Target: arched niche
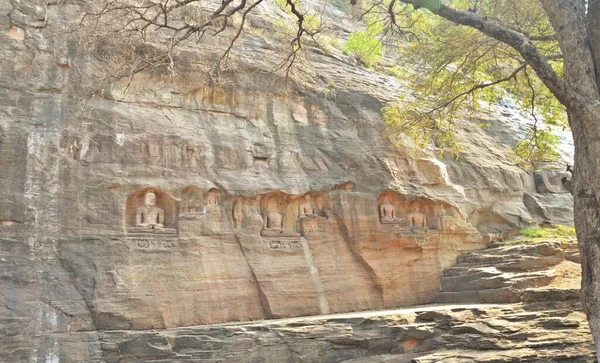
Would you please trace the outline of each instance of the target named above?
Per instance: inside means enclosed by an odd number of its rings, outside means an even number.
[[[287,194],[279,191],[275,191],[262,195],[260,199],[260,209],[264,224],[263,232],[288,234],[295,235],[298,230],[297,224],[298,214],[298,197]]]
[[[136,226],[136,215],[138,208],[145,206],[145,197],[148,192],[152,192],[156,195],[155,205],[163,210],[164,216],[164,228],[177,228],[177,201],[166,193],[158,188],[148,187],[131,194],[127,199],[125,216],[126,220],[126,225],[128,228]]]
[[[378,211],[381,223],[385,224],[390,223],[406,224],[407,227],[416,228],[426,228],[436,230],[440,229],[440,216],[455,217],[461,217],[460,213],[454,206],[442,201],[438,201],[422,197],[408,198],[388,189],[380,193],[378,197]]]
[[[202,211],[204,198],[201,189],[195,186],[189,186],[184,188],[182,192],[181,205],[181,213],[198,212]]]
[[[235,229],[244,229],[252,233],[259,234],[263,227],[263,218],[261,214],[259,201],[260,197],[248,197],[238,196],[233,198],[231,216],[233,223]]]
[[[215,188],[210,188],[212,189],[208,190],[204,196],[204,205],[207,206],[219,205],[221,201],[222,195],[221,191],[219,189]]]

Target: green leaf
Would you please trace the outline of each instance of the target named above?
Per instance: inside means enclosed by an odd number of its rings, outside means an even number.
[[[344,52],[357,58],[368,67],[370,67],[379,61],[383,52],[383,45],[380,40],[376,38],[373,34],[367,31],[356,31],[351,33],[348,40],[345,45]]]

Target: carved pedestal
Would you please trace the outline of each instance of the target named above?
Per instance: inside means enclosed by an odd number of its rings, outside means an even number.
[[[269,249],[274,250],[278,250],[282,251],[286,250],[291,252],[293,250],[300,250],[303,248],[304,238],[298,237],[294,238],[290,237],[283,237],[279,238],[265,238],[266,244]]]

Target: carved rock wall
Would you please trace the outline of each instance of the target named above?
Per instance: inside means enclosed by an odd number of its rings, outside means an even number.
[[[77,3],[32,1],[0,2],[0,287],[0,336],[12,336],[28,344],[11,348],[34,361],[69,351],[69,346],[96,344],[91,332],[87,342],[58,342],[52,337],[76,331],[157,329],[204,324],[376,309],[433,302],[440,287],[441,270],[452,265],[462,252],[483,247],[487,241],[535,219],[524,200],[525,193],[536,194],[533,176],[509,164],[502,147],[491,154],[470,146],[459,159],[438,160],[432,152],[396,147],[383,136],[382,104],[404,91],[393,78],[350,66],[316,51],[309,53],[315,69],[306,72],[314,78],[286,89],[283,80],[265,77],[260,71],[268,70],[269,48],[247,41],[253,57],[240,56],[243,65],[229,75],[226,85],[210,86],[205,76],[139,73],[131,84],[117,85],[89,97],[83,90],[94,85],[82,75],[101,71],[104,59],[81,53],[61,28],[81,11]],[[323,96],[317,75],[336,79],[336,98],[330,99]],[[488,148],[503,141],[467,126],[468,131]],[[209,51],[193,49],[182,58],[190,62],[208,62]],[[154,205],[145,201],[150,189],[155,195]]]

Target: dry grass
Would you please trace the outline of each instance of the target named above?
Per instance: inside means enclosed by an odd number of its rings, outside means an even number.
[[[581,280],[581,266],[577,263],[566,260],[551,268],[556,271],[557,275],[547,287],[558,288],[572,288],[576,289],[580,288]]]

